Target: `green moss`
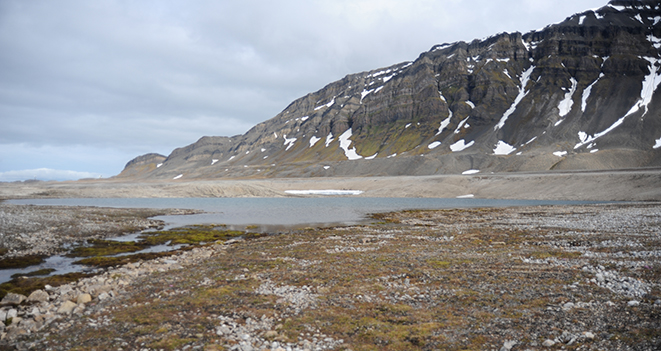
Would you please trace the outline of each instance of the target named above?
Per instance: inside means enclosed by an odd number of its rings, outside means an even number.
[[[12,278],[27,277],[42,276],[46,276],[57,270],[50,268],[48,269],[43,269],[27,273],[21,273],[14,274],[10,277]]]
[[[41,255],[31,255],[27,256],[17,257],[12,258],[8,258],[0,260],[0,269],[17,268],[25,268],[43,263],[45,260],[45,256]]]
[[[85,246],[77,247],[70,251],[66,256],[69,257],[94,257],[112,255],[123,253],[137,252],[151,246],[147,243],[141,242],[125,242],[106,240],[92,239],[87,242],[92,246]]]
[[[169,245],[184,244],[196,244],[220,241],[218,240],[224,241],[229,239],[249,235],[244,232],[239,231],[217,230],[212,228],[197,226],[189,227],[177,228],[166,231],[155,231],[142,233],[139,238],[149,245],[161,245],[169,242]]]

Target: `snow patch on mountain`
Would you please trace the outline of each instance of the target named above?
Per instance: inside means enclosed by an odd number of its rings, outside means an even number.
[[[582,112],[585,112],[587,106],[587,102],[591,93],[591,91],[593,87],[604,75],[603,73],[600,73],[599,77],[587,87],[585,89],[583,92],[582,97],[582,103],[581,108]]]
[[[654,144],[653,149],[656,149],[661,148],[661,138],[660,138],[656,140],[655,141],[655,146]]]
[[[471,116],[467,117],[459,123],[454,132],[454,134],[456,134],[460,133],[462,126],[463,128],[469,118]]]
[[[346,131],[339,137],[340,147],[344,152],[346,157],[350,160],[356,160],[364,158],[357,154],[355,147],[350,149],[349,148],[352,142],[349,138],[352,136],[352,129],[350,128]]]
[[[312,136],[309,141],[310,145],[310,148],[314,146],[317,142],[321,140],[322,139],[315,136]]]
[[[287,138],[287,135],[285,135],[283,136],[284,140],[284,145],[287,146],[285,150],[286,151],[290,149],[294,144],[296,142],[297,138]]]
[[[502,128],[507,120],[511,114],[515,112],[516,108],[518,105],[528,93],[525,88],[529,81],[531,75],[535,68],[534,65],[522,73],[521,80],[521,84],[519,88],[519,93],[510,107],[503,115],[498,123],[494,128],[494,130],[498,130]]]
[[[579,131],[578,134],[580,142],[575,145],[574,149],[579,148],[607,134],[622,124],[626,118],[644,108],[643,117],[648,113],[648,106],[652,99],[652,97],[658,86],[661,81],[661,71],[657,65],[661,60],[656,58],[646,57],[644,58],[650,62],[650,73],[644,78],[640,95],[640,98],[628,112],[609,127],[601,132],[597,133],[593,135],[589,135],[583,131]]]
[[[574,77],[570,78],[571,83],[571,87],[568,92],[566,92],[564,99],[560,102],[558,106],[560,118],[564,118],[570,112],[573,105],[573,96],[577,89],[578,83]]]
[[[494,149],[494,155],[508,155],[514,151],[516,150],[516,148],[512,146],[501,140],[499,140]]]
[[[466,144],[464,139],[461,139],[450,146],[450,148],[452,151],[453,152],[459,152],[464,150],[470,147],[474,144],[475,141],[474,140]]]

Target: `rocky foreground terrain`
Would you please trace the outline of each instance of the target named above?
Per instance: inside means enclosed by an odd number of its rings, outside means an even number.
[[[247,240],[237,239],[209,244],[173,256],[110,268],[101,274],[57,287],[47,286],[26,296],[8,294],[1,304],[2,349],[35,350],[485,350],[659,350],[661,346],[661,203],[420,211],[375,215],[374,225],[300,230]]]
[[[94,239],[111,237],[152,228],[162,227],[165,223],[149,218],[160,215],[167,215],[184,214],[194,212],[189,210],[169,209],[160,210],[82,207],[60,206],[25,206],[6,204],[0,204],[0,247],[3,251],[0,259],[33,255],[52,255],[63,251],[63,247],[89,239]]]

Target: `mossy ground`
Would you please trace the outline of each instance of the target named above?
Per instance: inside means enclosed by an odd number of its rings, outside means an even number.
[[[345,342],[338,350],[473,350],[500,349],[506,340],[516,340],[521,347],[538,348],[544,340],[559,337],[564,330],[579,334],[584,331],[594,332],[598,337],[562,346],[566,349],[652,348],[661,344],[661,317],[650,303],[659,290],[655,287],[639,308],[625,308],[628,298],[586,282],[592,276],[580,269],[585,264],[600,264],[599,260],[585,258],[580,252],[561,248],[552,243],[563,241],[571,231],[560,228],[533,228],[498,224],[535,214],[509,212],[500,209],[412,211],[377,216],[380,224],[342,228],[313,229],[258,238],[230,246],[222,253],[184,270],[155,273],[136,282],[116,310],[99,312],[113,321],[100,335],[99,330],[83,327],[74,335],[54,334],[48,338],[54,344],[66,344],[74,339],[81,349],[104,346],[121,339],[129,345],[167,350],[181,349],[184,345],[204,345],[208,350],[230,347],[236,343],[216,335],[217,316],[231,316],[241,322],[248,318],[273,317],[278,321],[276,342],[297,342],[322,335]],[[290,303],[282,301],[276,296],[256,293],[257,288],[266,281],[280,286],[311,287],[316,295],[315,305],[296,314]],[[640,279],[655,278],[661,270],[659,262],[654,260],[650,267],[627,271],[627,275]],[[556,266],[523,263],[520,257],[559,260],[567,264]],[[561,310],[564,302],[592,302],[601,307]],[[619,231],[593,234],[596,240],[623,238]],[[607,301],[615,302],[615,307],[604,307]]]
[[[254,238],[263,236],[265,234],[236,231],[227,231],[222,226],[208,225],[195,225],[186,227],[178,228],[167,231],[153,231],[142,234],[139,241],[118,241],[95,239],[88,240],[86,245],[72,248],[66,257],[82,257],[73,264],[105,268],[164,257],[211,242],[223,241],[237,237]],[[0,285],[0,299],[10,292],[15,292],[28,295],[34,290],[41,289],[47,284],[56,286],[70,282],[88,274],[81,273],[82,275],[72,274],[41,278],[25,278],[51,274],[55,270],[48,269],[22,274],[16,274],[12,276],[12,280]],[[44,256],[27,256],[0,260],[0,268],[24,268],[44,262]],[[187,245],[174,251],[135,253],[153,246],[168,243],[172,245],[181,244]]]
[[[31,255],[29,256],[16,257],[0,259],[0,269],[19,268],[25,268],[45,262],[45,256],[41,255]]]

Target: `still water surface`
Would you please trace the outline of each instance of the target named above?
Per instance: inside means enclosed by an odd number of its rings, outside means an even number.
[[[410,209],[437,209],[483,207],[504,207],[519,206],[584,204],[589,202],[567,201],[474,199],[436,198],[376,198],[354,197],[318,197],[316,198],[115,198],[10,200],[9,203],[18,204],[85,206],[131,208],[171,208],[196,209],[206,212],[201,214],[176,216],[160,216],[155,218],[164,220],[169,226],[179,226],[193,224],[221,224],[242,226],[249,225],[278,226],[299,226],[304,225],[345,224],[349,225],[364,222],[370,213],[396,211]]]
[[[369,213],[396,211],[411,209],[435,209],[489,207],[498,207],[583,204],[595,202],[476,199],[432,198],[375,198],[353,197],[323,197],[319,198],[131,198],[45,199],[11,200],[7,202],[16,204],[83,206],[130,208],[174,208],[204,210],[204,213],[192,215],[160,216],[154,218],[163,220],[168,228],[194,224],[224,224],[233,229],[242,229],[249,225],[258,227],[250,230],[278,231],[307,226],[350,225],[368,222]],[[0,282],[9,281],[11,275],[17,273],[26,273],[45,268],[57,269],[53,274],[61,274],[85,270],[86,267],[72,264],[77,259],[58,256],[49,257],[44,264],[21,269],[12,269],[0,270]],[[172,250],[176,248],[163,245],[146,249],[151,252]],[[135,240],[138,234],[130,234],[113,240]]]

